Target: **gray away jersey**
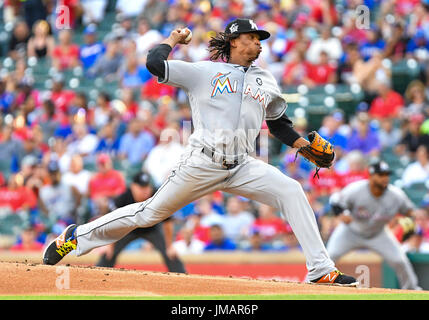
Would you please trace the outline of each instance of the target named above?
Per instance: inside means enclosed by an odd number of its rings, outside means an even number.
[[[274,120],[282,116],[286,109],[287,105],[273,76],[267,71],[255,66],[250,66],[246,73],[242,66],[234,64],[206,61],[192,63],[176,60],[165,60],[165,77],[159,82],[182,88],[187,93],[191,106],[194,131],[188,140],[190,145],[197,148],[207,146],[214,148],[219,154],[240,155],[254,151],[255,141],[260,131],[264,119]]]
[[[382,196],[378,198],[374,197],[370,192],[368,180],[362,180],[350,184],[341,191],[331,196],[331,204],[339,204],[342,208],[350,210],[353,220],[348,226],[354,232],[364,237],[369,238],[374,236],[379,233],[390,220],[398,213],[405,214],[414,208],[413,204],[405,193],[397,187],[390,184]]]

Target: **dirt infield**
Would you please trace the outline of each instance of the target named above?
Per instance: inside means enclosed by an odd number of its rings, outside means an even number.
[[[324,293],[343,294],[370,293],[387,294],[405,290],[399,290],[372,288],[350,288],[334,287],[288,282],[246,279],[226,277],[154,272],[75,266],[47,266],[39,264],[15,262],[0,262],[0,295],[52,295],[57,296],[68,295],[99,296],[147,296],[151,297],[164,296],[181,296],[186,295],[191,296],[257,294],[261,295],[280,294],[313,294]]]

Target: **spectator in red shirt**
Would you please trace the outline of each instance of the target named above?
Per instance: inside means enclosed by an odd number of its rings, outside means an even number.
[[[348,167],[345,172],[341,174],[342,181],[341,185],[344,187],[353,182],[360,180],[369,179],[369,173],[366,167],[366,161],[364,156],[362,152],[358,150],[353,150],[348,153],[345,157],[346,162],[347,160]]]
[[[61,71],[79,66],[80,62],[79,47],[77,44],[72,43],[72,32],[68,29],[64,29],[60,31],[58,39],[59,39],[59,44],[55,46],[52,55],[52,64],[55,69]]]
[[[328,169],[324,169],[319,171],[318,176],[314,176],[315,171],[310,174],[309,181],[310,186],[314,189],[317,195],[321,197],[325,197],[340,189],[342,184],[342,176],[333,168]]]
[[[394,6],[394,12],[399,16],[407,16],[413,14],[411,13],[415,13],[414,17],[417,21],[415,22],[420,23],[420,14],[417,14],[417,10],[421,12],[422,8],[424,11],[424,1],[416,0],[397,0],[395,1],[387,1],[385,4],[384,2],[382,8],[389,6]]]
[[[380,81],[377,88],[377,92],[378,96],[373,100],[370,106],[369,111],[370,116],[376,119],[381,119],[389,117],[398,117],[405,103],[404,100],[400,94],[392,89],[390,85],[388,80],[384,81]]]
[[[264,204],[260,204],[258,211],[258,215],[251,226],[251,230],[256,231],[262,236],[263,240],[269,242],[278,239],[288,231],[287,225],[283,219],[276,215],[274,208]]]
[[[201,220],[202,216],[203,215],[198,212],[196,212],[192,214],[187,218],[185,226],[191,230],[192,230],[193,238],[198,240],[204,243],[205,244],[209,243],[210,239],[210,235],[209,233],[210,227],[201,224]],[[176,241],[184,239],[185,235],[181,232],[179,232],[176,237]]]
[[[0,187],[6,186],[5,185],[6,182],[4,176],[2,172],[0,172]]]
[[[338,14],[336,8],[336,0],[322,0],[318,2],[318,6],[313,7],[310,16],[310,23],[316,27],[321,25],[325,26],[327,25],[332,27],[338,24],[339,20]]]
[[[199,199],[195,203],[194,211],[187,217],[186,221],[184,226],[188,229],[192,230],[193,237],[207,245],[210,241],[210,227],[213,225],[224,225],[224,216],[216,212],[211,201],[211,197],[212,196],[208,195],[204,197]],[[184,230],[180,230],[177,235],[176,240],[180,240],[184,239],[184,234],[181,232]]]
[[[174,96],[175,91],[174,87],[165,84],[159,83],[158,82],[156,78],[153,77],[145,83],[142,87],[141,92],[141,98],[143,99],[147,99],[153,101],[155,101],[161,97],[165,95],[172,96]]]
[[[127,88],[123,88],[121,91],[121,101],[125,104],[126,110],[125,109],[122,115],[122,119],[127,122],[133,118],[136,117],[139,106],[135,98],[135,93],[133,89]]]
[[[37,199],[33,191],[29,188],[23,185],[24,181],[21,175],[17,174],[10,177],[7,186],[0,188],[0,208],[8,208],[14,212],[35,208],[37,205]]]
[[[160,135],[163,130],[166,129],[169,124],[169,120],[172,114],[172,109],[174,101],[172,101],[171,97],[167,96],[165,96],[160,99],[159,103],[157,112],[158,111],[154,117],[152,125],[152,130],[156,135],[159,138]]]
[[[360,46],[361,45],[365,42],[367,41],[367,36],[366,29],[362,28],[360,28],[358,24],[356,15],[349,15],[347,16],[346,16],[343,23],[342,32],[342,41],[345,43],[354,43]]]
[[[329,62],[329,57],[327,51],[321,51],[320,56],[319,63],[315,64],[308,63],[307,67],[307,71],[308,77],[307,84],[311,87],[332,83],[336,82],[336,67]]]
[[[64,77],[60,75],[57,75],[52,78],[53,82],[51,96],[50,100],[54,103],[56,111],[64,114],[68,114],[68,108],[72,103],[76,95],[74,91],[66,89],[64,89]]]
[[[286,63],[283,75],[282,81],[284,85],[289,86],[296,86],[302,84],[308,84],[308,64],[305,60],[305,51],[299,48],[295,48],[290,54],[291,59]]]
[[[95,175],[91,177],[89,184],[89,188],[90,198],[94,200],[101,197],[106,197],[108,198],[113,197],[125,192],[126,188],[126,183],[122,173],[114,169],[110,157],[106,154],[100,154],[97,159],[97,163],[98,171]]]
[[[44,244],[38,241],[37,240],[37,230],[35,226],[29,225],[24,228],[21,233],[19,241],[13,245],[10,249],[10,250],[15,252],[20,251],[42,251],[44,246]]]
[[[243,12],[245,4],[244,1],[234,0],[230,1],[229,2],[228,7],[228,11],[232,16],[236,16],[238,17],[243,15]]]
[[[305,50],[309,48],[311,41],[305,32],[306,28],[305,28],[308,22],[308,15],[300,11],[296,16],[291,26],[292,26],[294,33],[294,37],[287,39],[286,45],[283,54],[287,54],[291,52],[296,48],[302,46]]]

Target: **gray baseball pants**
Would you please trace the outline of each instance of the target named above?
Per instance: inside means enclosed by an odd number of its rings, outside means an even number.
[[[410,262],[405,253],[401,248],[399,243],[390,231],[385,229],[372,238],[366,238],[354,232],[344,223],[340,223],[329,238],[327,245],[327,249],[330,256],[333,261],[337,261],[341,257],[352,250],[363,248],[371,249],[381,255],[385,260],[395,271],[398,277],[399,282],[402,289],[420,289],[418,285],[418,280]]]
[[[309,280],[316,279],[336,269],[334,263],[329,257],[319,232],[314,213],[300,184],[295,180],[286,176],[276,168],[260,160],[247,155],[242,163],[233,169],[229,170],[224,169],[221,164],[216,162],[201,152],[201,149],[188,149],[168,178],[153,196],[144,202],[132,204],[115,210],[91,222],[78,226],[76,230],[77,240],[77,256],[82,255],[97,247],[109,244],[117,241],[136,228],[149,227],[162,221],[189,203],[194,201],[205,195],[218,190],[237,195],[272,206],[282,212],[282,217],[289,222],[303,250],[306,260],[306,265],[309,272],[307,276]]]

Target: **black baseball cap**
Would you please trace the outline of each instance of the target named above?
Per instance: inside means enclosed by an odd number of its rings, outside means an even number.
[[[270,33],[264,30],[259,30],[258,27],[254,21],[250,19],[235,19],[228,24],[225,29],[225,34],[231,34],[252,33],[256,33],[260,36],[260,40],[264,40],[270,37]]]
[[[145,172],[141,172],[137,174],[133,177],[133,178],[132,182],[137,184],[143,187],[147,186],[151,184],[151,177]]]
[[[383,161],[376,161],[369,166],[369,172],[371,175],[374,174],[391,174],[392,171],[387,163]]]

